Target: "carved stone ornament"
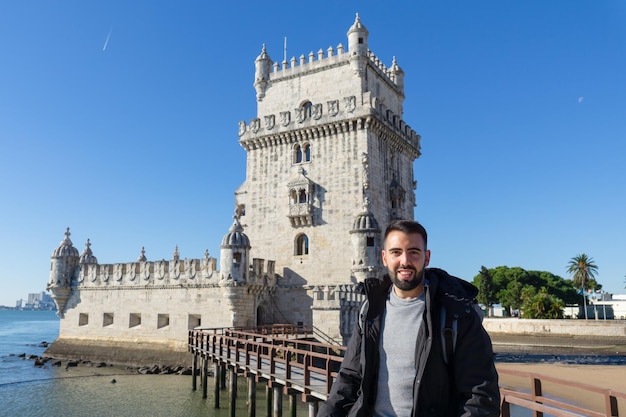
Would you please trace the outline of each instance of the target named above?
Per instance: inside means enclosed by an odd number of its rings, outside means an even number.
[[[280,121],[282,126],[286,126],[289,125],[290,121],[290,112],[286,111],[287,112],[280,112]]]
[[[134,263],[128,263],[126,268],[126,272],[129,279],[129,280],[133,281],[136,277],[136,267]]]
[[[315,120],[319,120],[322,116],[322,104],[314,104],[312,107],[312,116]]]
[[[144,280],[148,280],[149,279],[151,274],[150,269],[150,264],[147,262],[142,262],[141,265],[141,273],[142,277]]]
[[[344,102],[346,109],[346,111],[350,113],[354,112],[354,111],[356,107],[356,97],[354,96],[349,96],[351,97],[346,97],[344,98]]]
[[[273,129],[275,126],[275,117],[274,115],[270,115],[268,116],[264,116],[265,122],[265,128],[269,130]]]
[[[259,131],[260,127],[260,119],[256,118],[251,120],[250,125],[251,130],[253,133],[257,133]]]
[[[166,272],[166,262],[163,260],[157,262],[156,267],[156,276],[159,280],[163,280],[165,278]]]
[[[88,277],[91,282],[97,281],[96,280],[97,276],[97,272],[98,266],[96,265],[88,265]]]
[[[305,109],[303,108],[296,108],[294,109],[295,115],[295,117],[298,122],[301,123],[305,120]]]
[[[329,114],[332,116],[336,116],[338,114],[339,110],[339,101],[337,100],[327,101]]]
[[[123,271],[122,264],[115,264],[114,266],[114,270],[113,275],[115,280],[117,281],[121,281],[123,276]]]
[[[170,277],[174,279],[179,279],[181,274],[180,269],[180,261],[178,260],[174,260],[170,265]]]
[[[246,131],[246,125],[245,121],[240,121],[239,123],[238,136],[242,136]]]

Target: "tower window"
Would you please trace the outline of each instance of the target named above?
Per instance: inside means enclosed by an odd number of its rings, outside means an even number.
[[[300,256],[304,255],[308,255],[309,251],[309,242],[308,238],[305,234],[301,234],[296,237],[295,246],[295,255]]]
[[[310,162],[311,158],[311,156],[310,145],[307,143],[303,145],[302,150],[303,157],[302,158],[304,162]]]
[[[236,263],[240,263],[241,261],[241,253],[237,252],[236,251],[233,255],[233,262]]]
[[[306,190],[302,189],[299,190],[298,199],[298,203],[306,203],[307,201],[307,197]]]
[[[294,145],[293,150],[293,164],[299,164],[303,162],[311,162],[311,151],[310,144],[306,143],[302,145],[298,144]]]
[[[302,150],[299,144],[296,144],[293,149],[293,162],[296,163],[301,163],[302,161]]]
[[[369,247],[373,247],[374,245],[374,238],[372,237],[367,237],[366,241],[366,245]]]

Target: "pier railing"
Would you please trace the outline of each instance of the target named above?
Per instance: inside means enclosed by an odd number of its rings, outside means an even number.
[[[505,369],[500,369],[498,374],[518,377],[521,381],[520,385],[531,387],[528,392],[521,392],[517,389],[501,388],[502,417],[512,417],[511,405],[515,405],[532,411],[534,417],[541,417],[545,414],[557,417],[583,416],[596,417],[618,417],[620,402],[623,408],[626,403],[626,394],[609,389],[605,389],[574,381],[561,379],[539,374]],[[559,392],[568,391],[568,398],[576,396],[577,391],[584,395],[589,403],[595,406],[590,410],[591,405],[576,405],[570,400],[565,399]]]
[[[268,387],[277,388],[276,394],[300,394],[303,401],[312,404],[312,410],[317,410],[317,402],[326,399],[343,358],[345,347],[320,343],[312,339],[311,331],[301,326],[266,326],[251,328],[231,328],[197,329],[189,331],[189,350],[194,356],[194,389],[198,357],[203,360],[206,375],[206,362],[212,362],[218,367],[229,368],[234,371],[233,378],[238,372],[256,380],[266,381]]]
[[[212,362],[216,365],[216,376],[221,370],[231,369],[231,381],[240,373],[256,381],[267,381],[267,388],[273,388],[274,398],[283,394],[301,395],[302,401],[309,403],[309,416],[316,415],[318,402],[326,399],[343,358],[345,347],[320,343],[312,339],[312,330],[299,326],[267,326],[251,328],[231,328],[197,329],[189,331],[189,350],[194,356],[194,390],[198,357],[203,360],[205,391],[206,385],[207,363]],[[619,408],[626,408],[626,394],[585,384],[532,373],[501,369],[499,373],[518,380],[514,388],[501,387],[501,417],[509,417],[517,415],[510,410],[519,407],[531,412],[534,417],[543,417],[544,413],[555,417],[588,416],[592,417],[619,416]],[[591,399],[589,403],[578,405],[569,399],[573,390],[579,390]],[[216,395],[218,382],[216,378]]]

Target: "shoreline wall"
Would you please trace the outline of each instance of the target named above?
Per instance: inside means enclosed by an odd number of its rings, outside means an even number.
[[[138,367],[155,365],[172,367],[177,366],[191,367],[193,357],[187,350],[187,344],[177,346],[166,342],[132,342],[124,341],[81,339],[71,339],[59,338],[51,344],[44,353],[44,357],[66,360],[76,360],[96,362],[103,362],[108,364]]]
[[[626,355],[626,321],[604,320],[541,320],[510,318],[485,318],[483,324],[492,339],[494,352],[499,353],[554,354]]]

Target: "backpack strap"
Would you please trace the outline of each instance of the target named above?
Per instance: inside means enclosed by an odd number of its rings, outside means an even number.
[[[444,363],[449,364],[452,362],[453,357],[455,349],[456,342],[457,324],[457,320],[453,318],[450,314],[447,314],[446,310],[443,306],[441,309],[442,343],[444,359]]]

